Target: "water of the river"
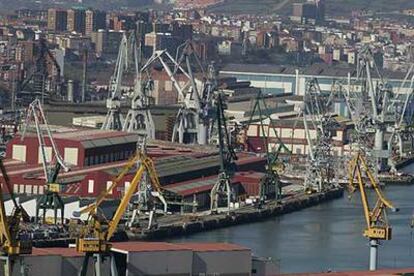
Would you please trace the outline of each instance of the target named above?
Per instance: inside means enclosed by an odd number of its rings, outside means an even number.
[[[177,242],[196,241],[211,241],[235,243],[251,248],[255,255],[270,257],[280,265],[280,270],[285,273],[296,272],[318,272],[330,270],[366,270],[368,266],[369,253],[368,240],[361,235],[365,225],[359,193],[355,193],[350,201],[346,195],[342,198],[301,211],[274,218],[267,221],[221,229],[197,234],[172,240]],[[398,213],[387,213],[392,226],[393,236],[392,240],[383,242],[379,249],[379,268],[414,267],[414,233],[410,227],[410,221],[414,208],[414,185],[387,187],[384,191],[389,199],[400,209]],[[405,168],[406,172],[414,174],[414,164]]]

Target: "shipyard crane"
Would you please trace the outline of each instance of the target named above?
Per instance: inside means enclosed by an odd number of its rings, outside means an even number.
[[[188,143],[207,144],[209,130],[211,126],[212,105],[211,104],[214,90],[216,86],[214,66],[210,65],[203,83],[195,79],[191,65],[190,57],[196,57],[194,50],[190,44],[184,44],[181,56],[178,61],[171,56],[166,50],[159,50],[154,52],[142,69],[147,70],[154,63],[158,61],[160,63],[170,79],[175,90],[177,91],[181,104],[180,108],[177,114],[173,130],[172,141],[182,143]],[[177,80],[176,75],[181,72],[188,81],[183,85]]]
[[[134,132],[141,136],[144,136],[149,139],[155,139],[155,124],[150,109],[150,99],[153,88],[153,82],[151,78],[144,79],[147,74],[141,70],[141,44],[137,45],[136,34],[131,34],[128,45],[129,45],[129,53],[132,55],[135,69],[135,82],[134,89],[131,101],[131,106],[127,114],[123,124],[122,131]]]
[[[58,175],[61,169],[69,171],[69,165],[65,163],[64,159],[63,159],[53,138],[52,132],[48,124],[47,119],[43,110],[40,100],[36,99],[28,106],[24,128],[22,133],[21,140],[23,141],[25,137],[27,129],[33,123],[36,130],[39,146],[44,176],[46,181],[45,192],[38,198],[36,208],[36,220],[39,220],[39,211],[42,210],[43,222],[45,222],[47,210],[54,210],[54,223],[57,223],[57,213],[59,209],[61,213],[61,223],[64,224],[64,204],[59,194],[61,191],[61,185],[57,181]],[[46,145],[46,140],[44,134],[44,129],[45,129],[51,148]]]
[[[0,260],[4,261],[5,264],[2,271],[4,276],[12,276],[14,264],[18,259],[19,255],[24,254],[31,254],[32,250],[32,245],[31,240],[29,237],[19,234],[21,221],[29,221],[29,217],[23,207],[17,203],[17,201],[13,192],[13,188],[11,184],[2,160],[0,158],[0,170],[2,174],[3,182],[0,186]],[[10,216],[6,215],[4,192],[4,188],[6,187],[13,204],[13,210]],[[21,269],[24,270],[24,266],[21,259],[20,262]]]
[[[210,193],[210,210],[213,214],[218,212],[220,203],[225,199],[226,203],[227,213],[230,213],[231,191],[231,177],[233,176],[235,169],[235,165],[234,161],[237,160],[237,156],[231,144],[227,128],[226,117],[225,119],[224,111],[226,107],[224,101],[223,96],[221,91],[218,91],[216,97],[216,114],[213,126],[216,124],[218,134],[220,161],[220,168],[218,178]]]
[[[352,83],[349,75],[348,78],[348,89],[344,94],[357,134],[357,142],[364,145],[367,156],[371,159],[375,160],[375,174],[384,170],[385,166],[385,159],[389,158],[388,150],[384,150],[384,133],[389,123],[395,115],[390,112],[390,105],[393,94],[391,87],[383,78],[375,61],[373,51],[370,46],[366,45],[359,51],[358,56],[356,80]],[[374,75],[378,80],[374,81]]]
[[[86,254],[80,272],[80,276],[86,276],[87,272],[89,259],[93,256],[95,263],[95,275],[98,276],[104,275],[101,272],[101,264],[104,257],[110,255],[111,244],[110,240],[117,229],[119,223],[125,212],[132,197],[138,188],[141,187],[140,183],[145,175],[148,176],[152,190],[157,191],[166,211],[166,201],[163,199],[161,187],[152,158],[148,157],[142,147],[137,150],[137,154],[133,156],[121,172],[114,180],[109,188],[105,190],[99,195],[94,203],[74,215],[78,216],[83,213],[87,213],[88,217],[86,223],[82,228],[79,236],[76,241],[76,248],[78,252]],[[122,178],[135,166],[138,168],[130,184],[126,189],[116,210],[112,218],[107,218],[100,208],[101,204],[114,189],[119,185]],[[111,256],[111,276],[117,275],[117,272],[113,256]]]
[[[124,33],[120,44],[117,58],[113,74],[111,77],[109,85],[108,98],[106,101],[107,113],[103,124],[101,128],[103,130],[122,130],[123,124],[123,120],[121,112],[121,86],[123,74],[126,70],[128,65],[128,42],[127,35]]]
[[[405,99],[401,101],[394,100],[391,105],[393,109],[397,116],[396,117],[395,125],[392,127],[392,131],[388,141],[389,160],[389,164],[391,168],[391,172],[395,172],[397,171],[395,162],[393,158],[393,146],[396,142],[397,146],[397,154],[402,157],[404,155],[403,144],[403,139],[409,137],[412,141],[413,137],[412,134],[412,130],[405,120],[406,118],[407,110],[411,101],[413,100],[412,96],[414,92],[414,64],[410,66],[410,67],[402,83],[397,92],[397,95],[400,95],[403,89],[407,90],[405,94]],[[406,84],[408,81],[408,88],[406,88]],[[402,103],[402,107],[397,105]]]
[[[260,132],[263,138],[263,146],[266,156],[266,172],[260,181],[259,198],[261,205],[265,201],[268,189],[273,186],[275,190],[275,200],[278,201],[281,196],[281,188],[279,174],[283,172],[285,166],[284,163],[279,160],[279,155],[282,150],[290,154],[289,150],[280,138],[274,126],[274,121],[271,116],[265,100],[261,90],[260,90],[256,96],[249,120],[245,127],[245,138],[247,135],[247,131],[255,119],[258,112]],[[276,143],[273,143],[273,146],[270,146],[270,137],[275,137]],[[267,132],[264,124],[264,120],[268,120]],[[246,142],[248,143],[248,139],[246,137]],[[271,129],[273,133],[270,133]]]
[[[391,240],[391,227],[388,222],[386,211],[387,208],[394,212],[398,211],[389,200],[387,200],[382,192],[378,183],[370,169],[367,163],[365,155],[360,149],[349,163],[349,187],[350,193],[352,193],[359,189],[366,223],[366,228],[362,234],[370,240],[370,256],[369,269],[372,271],[377,269],[378,252],[379,240]],[[369,183],[374,190],[377,198],[375,205],[372,208],[369,204],[366,188]]]
[[[209,139],[208,135],[211,127],[213,111],[212,100],[213,94],[217,87],[216,73],[214,64],[209,64],[206,71],[197,54],[192,41],[188,40],[183,44],[177,48],[176,66],[175,64],[174,74],[183,69],[187,72],[186,76],[189,77],[189,85],[176,119],[174,126],[172,141],[184,142],[182,137],[185,135],[191,135],[191,132],[187,131],[186,126],[192,123],[196,129],[196,134],[193,134],[193,137],[189,137],[190,143],[207,144]],[[203,78],[202,82],[196,80],[193,70],[193,65],[197,66]]]
[[[332,185],[332,180],[334,174],[332,152],[331,148],[333,134],[336,124],[329,109],[332,101],[333,93],[323,93],[320,88],[318,80],[315,78],[308,81],[307,80],[304,98],[304,107],[302,111],[303,121],[309,151],[307,169],[304,184],[305,189],[308,193],[315,192],[322,192]],[[311,122],[316,133],[316,140],[314,143],[309,127],[309,121]]]

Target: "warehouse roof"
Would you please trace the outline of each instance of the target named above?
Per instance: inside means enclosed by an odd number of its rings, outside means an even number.
[[[37,256],[47,256],[54,255],[66,257],[79,257],[84,255],[84,254],[77,252],[75,248],[64,248],[56,247],[52,247],[50,248],[33,248],[32,253],[32,255]]]
[[[192,249],[184,247],[178,244],[169,243],[163,242],[118,242],[116,243],[112,243],[112,251],[124,253],[133,252],[143,252],[164,251],[189,251]]]
[[[225,66],[219,73],[237,72],[252,73],[275,74],[294,75],[296,69],[299,69],[299,73],[302,75],[322,76],[337,77],[347,77],[348,73],[351,73],[352,78],[356,76],[356,68],[350,67],[346,67],[332,66],[327,64],[321,63],[315,63],[310,66],[298,68],[293,66],[287,66],[267,64],[229,64]],[[406,73],[402,72],[386,71],[384,70],[382,73],[385,78],[394,79],[404,79]]]
[[[249,248],[234,244],[226,243],[184,243],[180,244],[183,247],[185,247],[197,252],[202,252],[221,251],[250,251],[250,249]]]
[[[142,252],[165,251],[191,251],[200,252],[223,251],[250,251],[250,249],[242,246],[228,243],[177,243],[155,242],[119,242],[115,243],[112,243],[112,251],[124,253],[133,252]]]

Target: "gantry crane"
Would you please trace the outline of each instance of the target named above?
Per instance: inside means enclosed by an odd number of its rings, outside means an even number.
[[[19,235],[20,225],[20,221],[29,221],[29,217],[21,205],[18,204],[13,192],[13,188],[11,184],[2,160],[0,158],[0,168],[3,178],[3,185],[0,185],[0,255],[1,253],[0,259],[5,262],[3,269],[3,275],[7,276],[11,276],[13,271],[13,265],[17,260],[19,255],[24,254],[31,254],[32,250],[32,246],[31,239],[22,235]],[[11,216],[7,216],[4,203],[5,201],[3,188],[6,187],[13,203],[13,210]],[[19,262],[23,270],[24,268],[22,262]]]
[[[128,112],[123,124],[122,131],[134,132],[141,136],[143,136],[147,139],[155,139],[155,127],[152,115],[150,109],[150,98],[153,87],[153,82],[151,78],[143,79],[147,75],[141,69],[141,44],[137,45],[136,34],[131,34],[129,40],[128,39],[129,51],[133,57],[135,72],[135,84],[131,102],[131,107]]]
[[[146,155],[145,151],[141,147],[137,152],[129,161],[125,167],[121,172],[114,180],[111,186],[97,197],[95,203],[80,211],[80,213],[88,213],[88,218],[86,224],[81,230],[80,234],[76,241],[76,248],[78,252],[85,254],[85,258],[80,272],[80,276],[85,276],[87,272],[88,262],[92,256],[95,260],[95,276],[101,276],[101,265],[103,257],[110,255],[111,244],[110,240],[117,229],[119,223],[125,212],[132,197],[136,191],[145,174],[150,178],[152,190],[156,191],[162,196],[161,187],[154,164],[151,158]],[[119,185],[121,179],[137,164],[138,169],[130,184],[126,189],[124,194],[112,218],[107,219],[100,208],[101,203],[105,200],[109,193]],[[117,275],[115,264],[113,257],[111,255],[111,272],[112,276]],[[160,200],[165,204],[167,202]],[[74,215],[80,215],[78,213]]]
[[[379,240],[391,240],[391,226],[389,225],[386,213],[387,207],[393,211],[398,211],[389,200],[386,199],[381,190],[377,182],[366,161],[364,153],[360,150],[359,150],[349,164],[349,189],[351,194],[358,189],[359,189],[361,195],[361,199],[363,207],[366,224],[366,228],[362,234],[370,240],[370,257],[369,270],[377,270],[378,250]],[[367,192],[366,189],[367,179],[374,190],[377,197],[375,205],[373,208],[369,205]]]
[[[213,213],[217,213],[219,208],[219,204],[223,197],[226,199],[226,203],[227,213],[230,213],[231,191],[231,178],[235,170],[235,165],[234,161],[237,160],[237,156],[231,144],[227,128],[226,119],[224,114],[225,106],[223,96],[221,91],[218,91],[216,97],[216,116],[215,121],[218,134],[220,161],[220,169],[218,179],[214,185],[210,193],[210,211]]]
[[[45,192],[38,198],[36,208],[36,220],[39,220],[39,211],[42,210],[43,222],[45,222],[47,210],[54,210],[54,223],[57,224],[57,213],[59,209],[61,213],[61,223],[64,223],[64,204],[59,194],[61,191],[61,185],[57,183],[57,178],[60,171],[62,169],[69,171],[69,165],[66,164],[62,157],[54,140],[41,104],[40,100],[36,98],[29,106],[27,110],[26,120],[21,138],[21,140],[24,140],[27,128],[33,123],[35,127],[37,135],[42,163],[43,171],[46,182],[45,188]],[[51,148],[51,153],[49,157],[48,153],[48,148],[46,145],[46,140],[43,132],[42,125],[46,130],[47,136],[50,142]]]
[[[113,75],[111,77],[109,85],[108,98],[106,101],[106,106],[108,110],[103,124],[101,129],[106,130],[122,130],[123,124],[123,120],[121,112],[121,86],[123,74],[126,70],[128,65],[128,39],[126,33],[124,33],[120,44],[117,58]]]

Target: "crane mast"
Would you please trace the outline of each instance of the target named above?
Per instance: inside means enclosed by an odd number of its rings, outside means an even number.
[[[234,160],[238,160],[236,154],[231,144],[227,128],[226,119],[224,113],[225,105],[222,93],[220,90],[217,94],[216,105],[216,116],[215,121],[218,134],[220,161],[220,169],[218,178],[210,193],[210,211],[216,214],[219,210],[219,206],[223,198],[226,202],[227,213],[230,213],[231,193],[231,178],[234,173],[235,167]]]
[[[310,193],[315,191],[317,192],[321,192],[332,186],[333,175],[334,175],[332,152],[331,148],[333,134],[335,127],[335,123],[331,116],[330,110],[329,110],[333,94],[322,93],[317,79],[312,79],[306,83],[306,87],[304,99],[304,109],[302,113],[306,139],[308,143],[309,153],[307,168],[304,185],[306,191]],[[309,118],[316,132],[316,142],[312,140],[308,123],[309,123]]]
[[[122,128],[123,120],[121,112],[121,89],[122,77],[125,70],[128,64],[128,42],[127,35],[124,33],[121,41],[115,66],[114,72],[110,80],[109,87],[109,93],[108,98],[106,102],[106,106],[108,110],[103,124],[101,130],[121,130]]]
[[[389,200],[386,199],[377,182],[366,161],[365,156],[361,150],[359,150],[349,163],[349,189],[351,194],[357,190],[360,191],[366,225],[366,228],[362,234],[370,240],[370,256],[369,269],[372,271],[377,269],[378,251],[379,240],[391,240],[392,235],[391,227],[388,222],[386,211],[387,208],[394,212],[398,211]],[[372,186],[377,198],[376,202],[373,208],[369,205],[367,191],[366,191],[368,182]]]
[[[64,217],[64,204],[59,194],[61,191],[61,185],[57,183],[58,175],[61,169],[69,171],[69,167],[62,158],[55,142],[40,101],[39,99],[35,99],[28,107],[26,119],[21,139],[24,140],[27,129],[33,122],[34,124],[37,135],[42,163],[43,171],[46,182],[44,194],[38,198],[36,208],[36,220],[38,220],[40,210],[43,210],[43,222],[45,222],[47,210],[54,210],[54,223],[57,224],[57,213],[59,209],[61,212],[61,223],[63,223]],[[48,155],[45,137],[43,132],[42,125],[46,129],[46,133],[51,145],[51,160],[48,160]]]
[[[144,136],[149,139],[155,139],[155,127],[152,115],[150,109],[150,98],[153,87],[153,83],[152,78],[144,79],[145,73],[140,67],[141,59],[141,45],[136,45],[138,44],[135,33],[130,35],[129,44],[130,53],[132,54],[135,67],[135,82],[134,89],[131,101],[131,106],[124,121],[122,128],[123,131],[132,132],[136,133],[141,136]]]

